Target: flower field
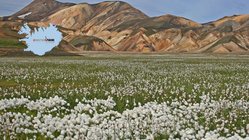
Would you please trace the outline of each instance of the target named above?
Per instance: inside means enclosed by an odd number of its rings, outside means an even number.
[[[0,139],[37,139],[76,140],[143,139],[154,140],[169,139],[198,140],[205,139],[209,140],[244,139],[249,139],[249,56],[212,56],[190,55],[127,55],[93,54],[80,57],[38,57],[16,58],[0,58]]]

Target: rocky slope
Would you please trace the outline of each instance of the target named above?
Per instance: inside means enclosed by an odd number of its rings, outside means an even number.
[[[69,3],[63,3],[53,0],[33,0],[30,4],[18,12],[10,16],[11,19],[22,19],[26,21],[35,21],[42,20],[50,15],[59,11],[67,7],[74,5],[75,4]]]
[[[33,2],[23,9],[9,17],[2,18],[0,22],[0,28],[5,29],[0,31],[0,36],[16,40],[21,37],[16,34],[22,23],[27,22],[33,26],[45,26],[51,23],[58,25],[64,36],[62,43],[51,54],[56,54],[57,51],[73,54],[79,54],[85,51],[111,51],[116,52],[120,51],[139,52],[154,52],[177,53],[249,53],[249,15],[236,15],[219,19],[219,20],[203,24],[198,23],[185,18],[172,15],[165,15],[157,17],[149,17],[127,3],[118,1],[108,1],[95,4],[91,4],[83,3],[79,4],[65,3],[58,2],[54,0],[34,0]],[[11,31],[12,35],[8,35]]]

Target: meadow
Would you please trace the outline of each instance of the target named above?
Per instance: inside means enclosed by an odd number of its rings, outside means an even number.
[[[210,140],[235,139],[249,139],[249,56],[223,55],[219,56],[211,55],[164,55],[108,54],[90,54],[77,57],[4,57],[0,58],[0,139],[36,139],[77,140],[140,139],[156,140],[169,139],[199,140],[204,139]]]

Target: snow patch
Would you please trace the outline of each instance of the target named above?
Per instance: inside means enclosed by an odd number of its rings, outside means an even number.
[[[28,13],[18,16],[18,18],[22,18],[22,19],[31,14],[32,14],[32,12],[28,12]]]

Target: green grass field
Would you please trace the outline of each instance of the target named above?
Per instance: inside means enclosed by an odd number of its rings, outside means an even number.
[[[5,39],[0,38],[0,48],[26,48],[26,46],[18,41],[18,39],[7,39],[3,38]]]
[[[210,139],[245,138],[249,136],[249,56],[218,56],[190,55],[132,55],[90,54],[79,57],[54,57],[0,58],[0,139],[90,139]]]

